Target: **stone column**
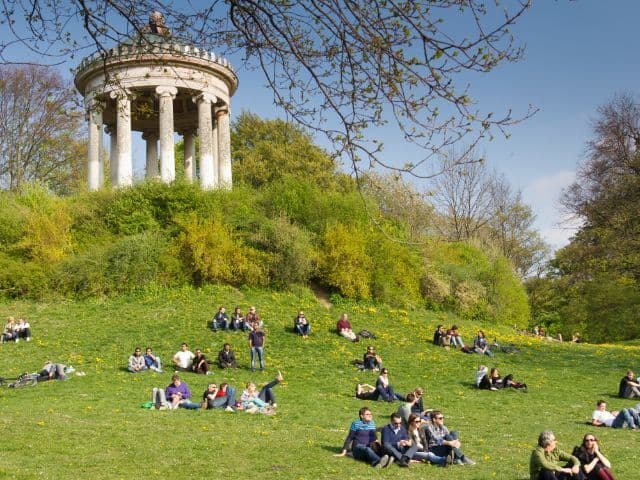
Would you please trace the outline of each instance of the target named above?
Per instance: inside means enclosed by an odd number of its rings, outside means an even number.
[[[184,168],[186,182],[187,181],[191,183],[193,181],[195,172],[194,168],[195,164],[195,134],[193,130],[185,130],[183,134],[184,144]]]
[[[102,187],[103,171],[103,167],[101,159],[102,141],[102,115],[104,104],[93,99],[87,102],[88,118],[88,132],[89,136],[88,153],[88,187],[89,191],[95,191]]]
[[[158,86],[155,91],[159,101],[159,128],[160,150],[160,174],[163,182],[169,183],[175,180],[174,132],[173,100],[178,92],[177,87],[163,86]]]
[[[146,142],[146,178],[156,178],[158,175],[158,133],[154,130],[145,130],[142,135],[143,140]]]
[[[131,185],[133,180],[132,150],[131,147],[132,142],[131,127],[131,103],[128,91],[112,91],[110,94],[111,98],[116,99],[116,111],[117,123],[116,127],[117,145],[117,152],[116,165],[117,163],[116,180],[114,186],[118,187]]]
[[[198,108],[198,125],[200,168],[200,182],[202,189],[207,189],[216,188],[216,179],[214,173],[217,178],[217,172],[214,172],[212,141],[212,106],[216,101],[216,97],[209,93],[203,93],[194,98]]]
[[[115,125],[108,125],[106,129],[107,132],[110,136],[109,164],[110,172],[110,178],[111,186],[115,186],[117,183],[117,138],[116,129]]]
[[[215,117],[216,115],[216,108],[214,105],[213,112],[214,117],[212,123],[212,146],[213,164],[213,168],[215,181],[214,185],[216,189],[219,184],[219,156],[218,135],[217,122]]]
[[[219,183],[220,187],[227,189],[231,189],[232,185],[231,151],[230,140],[230,132],[229,107],[225,105],[216,109],[216,116],[218,143],[218,155]]]

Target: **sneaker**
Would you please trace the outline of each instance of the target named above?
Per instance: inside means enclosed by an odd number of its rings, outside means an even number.
[[[409,464],[409,460],[407,457],[403,456],[397,463],[398,466],[401,467],[406,468],[410,466]]]
[[[387,455],[383,455],[375,466],[375,468],[385,468],[389,465],[390,457]]]
[[[281,371],[278,370],[278,375],[277,373],[276,380],[279,380],[277,381],[282,382],[284,379],[282,374]]]
[[[15,343],[19,343],[20,339],[18,338],[16,338],[15,341]]]
[[[463,465],[463,461],[461,459],[457,458],[453,460],[453,465]]]
[[[394,462],[395,460],[393,456],[388,456],[388,461],[386,467],[387,467],[391,466]]]
[[[275,409],[277,407],[277,403],[274,403],[270,406]]]
[[[466,456],[462,458],[462,463],[466,465],[475,465],[476,463],[476,462]]]
[[[442,465],[445,467],[452,465],[454,457],[453,456],[453,452],[451,452],[446,456],[444,464]]]
[[[214,373],[210,371],[208,371],[207,370],[206,375],[211,375]]]
[[[225,411],[235,413],[235,411],[232,406],[227,406],[225,409]]]
[[[27,337],[26,340],[28,342],[32,341],[31,340],[31,337]]]

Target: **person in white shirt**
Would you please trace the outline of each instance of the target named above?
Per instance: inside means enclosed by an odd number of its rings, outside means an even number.
[[[179,351],[173,356],[172,361],[174,363],[176,371],[191,371],[192,367],[192,362],[195,356],[193,352],[189,351],[187,343],[182,343],[180,352]]]
[[[601,426],[601,425],[614,428],[622,428],[626,426],[632,429],[637,429],[640,425],[640,420],[637,413],[631,409],[626,408],[621,411],[612,411],[610,412],[606,410],[606,402],[600,399],[597,403],[597,408],[592,414],[592,424],[595,426]]]

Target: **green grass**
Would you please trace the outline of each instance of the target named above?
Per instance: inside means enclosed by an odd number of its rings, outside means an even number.
[[[306,289],[293,293],[213,288],[160,290],[133,297],[104,300],[40,303],[18,302],[0,304],[0,318],[26,316],[33,326],[34,341],[0,345],[0,375],[8,377],[39,369],[46,358],[70,364],[87,374],[64,382],[49,382],[27,389],[0,389],[0,429],[4,445],[0,461],[0,477],[60,479],[200,478],[205,477],[309,479],[320,478],[389,478],[528,479],[528,458],[540,430],[553,428],[563,449],[570,450],[586,432],[596,429],[585,425],[597,399],[605,398],[613,409],[635,404],[615,398],[618,382],[628,367],[639,369],[639,346],[560,345],[517,336],[507,329],[463,321],[444,313],[396,310],[381,306],[348,303],[325,310]],[[342,311],[349,312],[354,329],[368,328],[379,336],[373,343],[390,370],[392,385],[403,393],[417,386],[425,387],[425,406],[444,410],[447,426],[460,432],[464,452],[479,463],[475,466],[444,469],[424,465],[405,470],[394,467],[376,473],[364,463],[332,456],[340,450],[349,425],[364,402],[352,398],[355,382],[375,382],[375,373],[358,373],[349,361],[361,357],[367,344],[352,344],[334,335],[335,322]],[[214,370],[213,377],[182,375],[194,395],[199,397],[210,379],[229,382],[241,389],[246,381],[267,382],[281,368],[286,382],[277,388],[278,412],[274,417],[217,411],[148,411],[139,406],[150,398],[151,387],[168,385],[171,373],[128,374],[125,369],[127,359],[136,345],[151,346],[167,362],[183,340],[214,357],[225,341],[231,341],[242,367],[233,373]],[[249,358],[245,334],[210,332],[205,325],[221,303],[229,309],[256,305],[267,326],[266,372],[253,374],[247,369]],[[477,327],[485,329],[488,338],[514,342],[523,349],[520,355],[497,354],[494,360],[433,347],[429,341],[437,323],[460,325],[464,339],[470,342]],[[640,433],[602,428],[596,432],[618,478],[635,478]],[[487,392],[473,388],[476,367],[480,361],[529,384],[529,393],[513,391]],[[301,307],[312,322],[312,336],[306,342],[290,332],[292,318]],[[370,402],[377,424],[383,426],[398,404]]]

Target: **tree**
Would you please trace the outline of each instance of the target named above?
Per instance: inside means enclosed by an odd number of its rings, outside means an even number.
[[[5,62],[24,61],[14,48],[25,46],[39,56],[46,56],[53,62],[65,60],[79,53],[97,51],[105,53],[117,42],[142,31],[149,13],[157,9],[164,14],[167,25],[175,28],[175,38],[224,55],[240,54],[245,67],[261,71],[274,94],[275,101],[289,117],[311,131],[323,133],[332,144],[336,154],[348,160],[357,175],[361,169],[361,161],[421,176],[429,175],[427,166],[432,159],[463,138],[472,148],[481,138],[504,132],[507,127],[517,121],[509,110],[500,115],[482,111],[473,100],[468,84],[470,72],[487,73],[502,63],[519,60],[522,54],[509,29],[531,7],[531,1],[489,2],[482,0],[441,0],[437,2],[408,0],[358,0],[294,2],[286,0],[218,0],[174,3],[153,0],[7,0],[0,5],[0,14],[8,32],[7,40],[0,42],[0,59]],[[382,145],[369,130],[393,121],[404,139],[423,148],[426,152],[421,160],[400,166],[384,163],[381,157]],[[534,112],[528,110],[519,118],[524,118]],[[456,161],[466,161],[462,154]]]
[[[598,114],[592,125],[593,129],[592,139],[587,143],[586,158],[577,170],[577,180],[563,194],[562,203],[569,213],[582,220],[583,224],[567,246],[557,252],[551,263],[553,293],[563,300],[555,302],[545,301],[557,308],[533,308],[542,311],[544,315],[557,314],[564,326],[583,326],[585,338],[596,341],[637,338],[640,333],[637,321],[640,308],[640,103],[631,94],[620,94],[597,110]]]
[[[60,74],[49,67],[31,66],[0,66],[0,183],[6,188],[16,190],[27,181],[42,181],[58,192],[68,191],[78,179],[78,175],[84,171],[82,164],[86,155],[86,147],[78,138],[80,127],[79,119],[74,110],[74,93],[63,80]]]
[[[488,169],[486,162],[470,152],[466,163],[452,165],[449,160],[445,159],[442,166],[442,174],[434,179],[434,202],[443,216],[438,224],[444,237],[452,241],[468,240],[474,238],[497,247],[501,254],[508,258],[517,272],[523,277],[529,273],[533,267],[542,263],[548,253],[548,247],[533,226],[535,216],[530,207],[523,202],[521,192],[513,190],[504,177]]]

